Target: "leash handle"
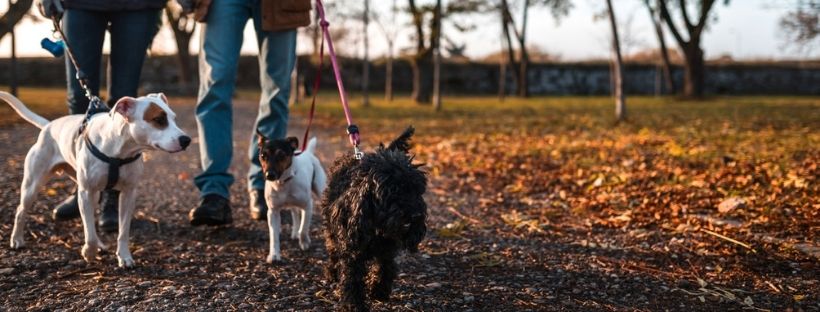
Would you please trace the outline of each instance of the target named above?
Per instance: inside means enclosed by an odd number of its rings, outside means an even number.
[[[350,111],[346,93],[341,76],[341,74],[332,40],[328,29],[330,24],[327,22],[323,4],[321,0],[316,0],[316,9],[320,20],[319,24],[323,33],[323,40],[327,40],[328,53],[330,57],[332,66],[345,116],[348,127],[348,134],[350,142],[354,148],[354,153],[358,159],[362,155],[358,148],[360,141],[360,135],[358,129],[353,122]]]

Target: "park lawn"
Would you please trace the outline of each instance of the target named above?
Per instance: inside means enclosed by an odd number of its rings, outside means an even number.
[[[372,107],[362,108],[357,97],[352,97],[352,115],[361,130],[364,143],[370,146],[389,139],[407,125],[417,126],[416,148],[417,158],[427,164],[432,183],[431,191],[447,209],[465,217],[491,215],[479,222],[525,236],[543,234],[552,224],[583,221],[597,226],[629,229],[698,232],[695,238],[686,241],[684,248],[701,249],[704,241],[711,244],[728,242],[697,231],[707,229],[759,246],[765,242],[783,242],[773,248],[786,252],[803,251],[820,259],[820,253],[794,248],[795,244],[819,245],[820,229],[815,220],[820,217],[820,187],[818,183],[820,152],[820,97],[715,97],[700,101],[687,101],[664,97],[628,97],[629,122],[615,125],[613,101],[607,97],[535,97],[528,99],[509,98],[501,104],[493,97],[445,97],[442,111],[436,112],[429,106],[416,105],[405,97],[390,103],[374,97]],[[343,113],[334,94],[322,94],[317,109],[317,126],[338,130],[341,137],[345,127]],[[739,198],[746,204],[718,213],[719,203],[731,198]],[[310,102],[296,106],[294,118],[304,118]],[[722,252],[734,254],[738,245],[728,243]]]

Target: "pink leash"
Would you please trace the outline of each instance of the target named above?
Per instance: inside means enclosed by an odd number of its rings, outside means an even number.
[[[362,154],[358,147],[360,142],[360,136],[358,127],[353,123],[346,94],[331,37],[328,29],[330,24],[327,22],[322,0],[316,0],[316,8],[320,21],[319,21],[323,34],[320,51],[320,63],[316,73],[311,107],[309,115],[308,125],[304,135],[301,154],[305,150],[307,143],[308,135],[314,115],[315,105],[320,83],[321,76],[321,72],[324,62],[324,42],[327,41],[328,51],[333,69],[335,78],[344,112],[347,124],[347,132],[350,142],[353,146],[354,150],[354,157],[361,158]]]

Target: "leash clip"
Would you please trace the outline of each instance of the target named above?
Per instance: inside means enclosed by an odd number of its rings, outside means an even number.
[[[355,159],[360,160],[363,158],[364,154],[359,148],[357,144],[353,149],[354,149],[353,155]]]

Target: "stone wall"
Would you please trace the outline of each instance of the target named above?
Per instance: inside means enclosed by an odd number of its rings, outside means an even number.
[[[757,63],[711,64],[707,66],[706,92],[710,94],[726,94],[749,95],[765,94],[796,95],[820,95],[820,63],[775,62],[761,64]],[[603,95],[610,94],[609,63],[567,63],[533,64],[529,73],[531,94],[536,95]],[[499,75],[498,65],[477,63],[445,63],[442,69],[443,92],[450,94],[497,94]],[[46,58],[23,58],[18,61],[17,75],[20,86],[59,87],[65,86],[64,59]],[[163,90],[172,93],[181,91],[176,82],[178,78],[176,57],[168,56],[155,56],[147,59],[143,70],[142,87],[145,91]],[[656,65],[628,64],[625,69],[625,89],[628,94],[653,94],[659,81]],[[243,56],[240,60],[237,82],[238,88],[259,88],[258,62],[254,56]],[[350,59],[341,59],[345,85],[352,91],[361,90],[361,62]],[[402,93],[410,92],[412,85],[412,75],[409,63],[399,60],[394,66],[394,91]],[[370,90],[381,91],[384,85],[384,63],[376,61],[372,66]],[[299,57],[299,66],[305,82],[309,87],[314,74],[312,65],[306,57]],[[9,59],[0,59],[0,85],[9,85],[11,73]],[[328,89],[334,80],[327,61],[327,69],[322,73],[323,88]],[[678,86],[682,86],[683,74],[682,68],[675,67],[673,73]],[[512,93],[515,86],[512,71],[508,69],[506,86]],[[195,85],[181,88],[195,93]]]

